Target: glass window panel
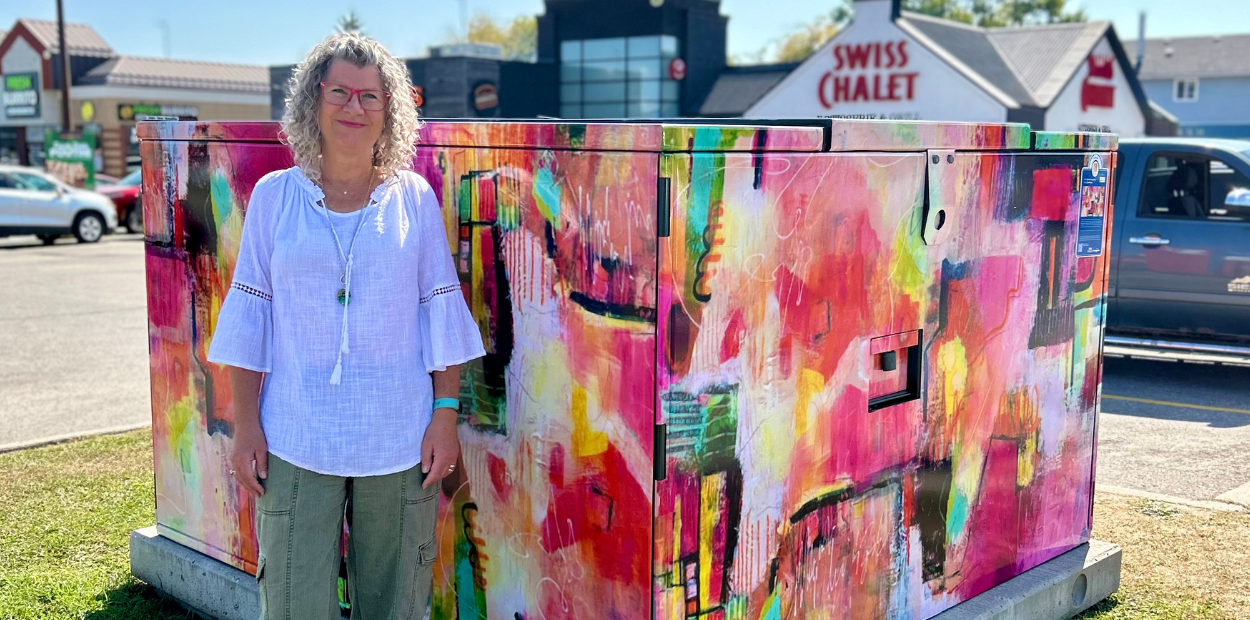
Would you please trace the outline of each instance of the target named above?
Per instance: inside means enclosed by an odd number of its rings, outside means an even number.
[[[660,57],[661,47],[660,37],[656,36],[644,36],[642,37],[630,37],[628,40],[628,55],[631,58],[648,57]]]
[[[582,78],[581,71],[581,67],[578,65],[561,65],[560,69],[561,81],[564,82],[580,82]]]
[[[654,101],[648,102],[629,102],[627,109],[627,113],[630,118],[658,118],[660,115],[661,107],[659,103]]]
[[[601,39],[587,40],[583,41],[583,60],[589,60],[622,59],[626,57],[626,42],[625,38],[611,38],[607,39]]]
[[[633,59],[629,60],[628,67],[629,78],[632,80],[651,79],[657,79],[660,77],[661,65],[660,59],[656,58],[650,59]]]
[[[582,87],[580,83],[573,83],[571,84],[563,84],[560,88],[560,99],[561,103],[579,103],[582,99]]]
[[[583,97],[585,102],[620,102],[625,100],[625,95],[626,91],[624,82],[597,82],[583,84]]]
[[[623,102],[613,103],[585,104],[583,108],[585,118],[621,118],[625,117],[625,105]]]
[[[660,84],[658,80],[636,81],[629,83],[628,99],[631,101],[658,101],[660,98]]]
[[[670,118],[675,118],[680,116],[679,107],[677,103],[663,103],[661,106],[661,117]]]
[[[669,80],[662,81],[661,89],[662,87],[661,97],[664,101],[671,102],[675,102],[679,100],[680,96],[680,84],[677,82]]]
[[[581,110],[581,106],[577,104],[568,104],[560,106],[560,114],[561,118],[572,119],[582,118]]]
[[[625,60],[619,60],[586,62],[583,67],[583,79],[588,82],[593,81],[615,81],[624,80],[626,76],[625,70],[626,66]]]
[[[581,61],[582,51],[581,41],[564,41],[561,45],[561,63],[577,63]]]
[[[665,35],[660,37],[660,40],[662,56],[669,58],[677,57],[679,52],[678,47],[678,40],[672,36]]]

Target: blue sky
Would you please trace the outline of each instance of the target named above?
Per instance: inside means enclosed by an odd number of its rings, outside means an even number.
[[[354,8],[368,31],[399,56],[414,56],[454,35],[459,26],[460,4],[455,0],[374,0],[368,3],[339,0],[221,0],[215,1],[125,0],[64,0],[67,20],[91,24],[120,54],[162,56],[161,19],[169,22],[173,58],[268,65],[294,63],[331,29],[339,16]],[[1113,20],[1122,40],[1136,39],[1138,11],[1144,10],[1148,13],[1147,37],[1250,33],[1250,2],[1239,0],[1069,0],[1074,6],[1084,7],[1093,19]],[[829,12],[834,0],[721,0],[723,14],[729,16],[729,52],[736,55],[754,52],[802,23]],[[0,29],[6,29],[19,17],[55,19],[55,0],[21,0],[0,2]],[[467,0],[469,13],[486,12],[502,18],[542,12],[543,0]]]

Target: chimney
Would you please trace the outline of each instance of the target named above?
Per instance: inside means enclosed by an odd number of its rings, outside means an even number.
[[[1146,41],[1145,43],[1146,14],[1145,10],[1139,13],[1139,30],[1137,44],[1137,55],[1134,69],[1136,74],[1139,74],[1144,58]]]
[[[869,3],[888,2],[890,5],[890,17],[891,21],[899,19],[901,12],[901,8],[902,0],[853,0],[854,5],[860,5]]]

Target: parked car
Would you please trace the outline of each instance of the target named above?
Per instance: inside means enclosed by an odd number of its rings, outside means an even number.
[[[96,242],[105,234],[110,234],[117,225],[116,207],[110,199],[96,192],[73,188],[41,170],[28,167],[0,165],[0,237],[25,234],[37,235],[45,244],[51,244],[61,235],[72,234],[81,242]]]
[[[143,233],[141,198],[141,170],[136,170],[111,183],[100,183],[101,175],[96,175],[97,182],[96,191],[109,197],[115,203],[117,220],[131,233]]]
[[[1107,344],[1112,345],[1138,345],[1250,356],[1250,141],[1206,139],[1154,138],[1121,140],[1116,182]]]

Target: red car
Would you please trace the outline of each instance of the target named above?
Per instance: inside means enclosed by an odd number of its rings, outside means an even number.
[[[142,209],[141,202],[139,198],[141,189],[141,170],[135,170],[116,182],[106,182],[113,179],[104,175],[97,175],[96,191],[110,198],[116,206],[118,222],[125,226],[130,233],[143,233]]]

